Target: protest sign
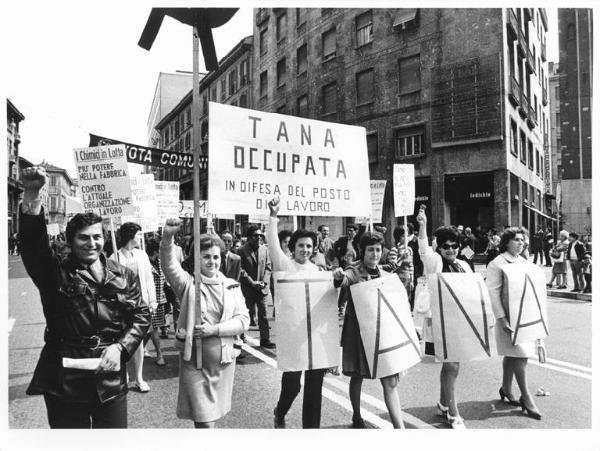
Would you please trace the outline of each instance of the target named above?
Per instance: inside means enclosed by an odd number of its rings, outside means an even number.
[[[74,155],[83,205],[84,210],[108,217],[119,217],[125,215],[132,215],[134,210],[125,149],[124,145],[109,145],[96,147],[74,149]]]
[[[194,205],[193,200],[179,200],[179,218],[194,218]],[[208,201],[204,200],[199,200],[199,218],[207,218],[208,212]]]
[[[368,364],[372,378],[380,378],[399,373],[411,367],[420,362],[421,356],[418,339],[411,315],[409,301],[403,284],[394,273],[380,278],[350,286],[354,306],[359,324],[362,341]]]
[[[248,219],[248,223],[261,224],[268,224],[269,215],[260,215],[252,214],[254,215],[249,215]]]
[[[548,333],[548,326],[546,292],[546,279],[542,269],[530,263],[515,263],[501,266],[504,280],[503,302],[508,313],[507,318],[513,331],[512,338],[513,345],[529,342],[546,337]]]
[[[138,174],[130,178],[134,209],[134,214],[130,216],[122,216],[119,223],[134,222],[140,225],[144,233],[149,232],[158,231],[159,225],[162,226],[158,219],[158,211],[156,199],[156,193],[153,174]]]
[[[173,181],[155,181],[156,198],[157,204],[159,226],[164,226],[167,218],[175,218],[179,217],[179,211],[180,207],[179,200],[179,182]]]
[[[415,193],[415,189],[414,164],[394,164],[393,169],[393,181],[394,203],[394,213],[395,217],[406,216],[410,216],[414,214]]]
[[[65,196],[65,216],[70,217],[76,214],[84,212],[83,204],[79,198],[72,196]]]
[[[370,214],[369,175],[365,128],[240,108],[211,102],[209,108],[210,119],[209,128],[209,201],[213,213],[261,214],[269,215],[268,201],[277,195],[281,198],[280,215],[325,216],[366,216]]]
[[[48,224],[47,225],[47,234],[53,236],[59,235],[60,231],[59,228],[59,224],[55,223],[50,223]]]
[[[432,324],[436,359],[440,361],[463,362],[488,358],[496,354],[495,335],[490,331],[494,324],[494,320],[487,288],[480,273],[439,273],[432,275],[428,275],[428,285],[431,295]]]
[[[297,371],[333,367],[340,364],[338,310],[337,304],[338,294],[333,285],[332,272],[315,272],[301,271],[299,272],[277,272],[273,273],[275,298],[274,302],[276,311],[277,357],[278,369],[285,371]]]
[[[382,221],[383,202],[384,200],[385,191],[387,180],[371,180],[370,183],[371,213],[371,217],[356,217],[356,223],[363,224],[369,223],[369,219],[374,223],[381,223]]]

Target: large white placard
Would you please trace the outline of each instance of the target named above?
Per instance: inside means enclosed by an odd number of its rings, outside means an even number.
[[[440,361],[462,362],[485,359],[496,354],[495,336],[491,329],[495,323],[487,288],[480,273],[439,273],[432,275],[428,275],[428,286],[431,294],[430,303],[431,307],[434,342],[436,359]]]
[[[372,378],[380,378],[399,373],[415,365],[421,361],[421,354],[418,339],[410,311],[410,307],[406,291],[402,283],[394,273],[380,278],[350,286],[354,306],[359,324],[362,341]]]
[[[156,193],[153,174],[139,174],[131,177],[131,187],[133,198],[134,210],[134,214],[130,216],[125,216],[121,217],[121,224],[127,222],[134,222],[140,225],[143,233],[158,231],[159,225],[162,226],[159,222],[158,217],[158,211],[156,197]]]
[[[179,200],[179,181],[155,181],[156,198],[157,204],[159,225],[162,227],[168,218],[175,218],[179,217],[179,211],[180,207]]]
[[[414,164],[394,164],[393,169],[394,212],[395,217],[406,216],[414,215],[415,191]]]
[[[127,161],[125,145],[109,145],[95,147],[74,149],[74,154],[84,211],[92,212],[107,217],[119,217],[125,215],[132,215],[134,210]]]
[[[503,300],[507,312],[510,325],[513,330],[512,339],[513,345],[530,342],[534,340],[546,337],[548,333],[548,324],[546,292],[546,278],[543,271],[535,265],[530,263],[515,263],[501,266],[504,276],[504,281]]]
[[[369,222],[369,219],[371,219],[373,223],[382,223],[383,200],[384,201],[385,190],[387,182],[386,180],[370,180],[371,195],[371,218],[367,217],[356,217],[356,223],[365,224]]]
[[[286,272],[277,272],[273,273],[276,316],[277,352],[277,368],[284,371],[298,371],[339,366],[340,360],[339,329],[337,300],[338,292],[333,286],[332,272],[315,272],[301,271],[292,273]]]
[[[68,218],[76,214],[84,212],[83,203],[79,198],[72,196],[65,196],[65,216]]]
[[[369,175],[365,128],[239,108],[211,102],[209,108],[210,113],[209,134],[209,201],[212,213],[259,214],[269,215],[267,202],[277,195],[281,198],[280,215],[327,216],[366,216],[370,214]]]

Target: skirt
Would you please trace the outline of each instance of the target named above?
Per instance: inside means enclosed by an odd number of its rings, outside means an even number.
[[[496,340],[497,354],[502,356],[511,357],[526,358],[535,357],[537,354],[537,347],[535,341],[528,342],[515,345],[512,344],[511,334],[506,332],[500,327],[494,327]]]
[[[161,327],[166,325],[165,312],[165,305],[167,304],[159,304],[156,310],[152,313],[151,318],[151,324],[154,329]]]
[[[176,414],[178,418],[192,420],[196,422],[210,422],[218,420],[227,414],[231,409],[231,403],[235,366],[235,360],[227,364],[221,364],[221,341],[219,337],[207,337],[202,340],[202,352],[203,368],[196,369],[196,347],[194,342],[191,361],[185,361],[180,353],[179,382],[179,390]]]
[[[350,299],[346,308],[341,338],[341,344],[343,348],[342,357],[342,371],[344,375],[351,377],[371,378],[371,374],[368,365],[360,333],[359,325],[353,305]]]
[[[566,274],[567,272],[566,262],[564,261],[562,262],[554,262],[552,269],[552,274],[556,274],[557,275],[562,274]]]

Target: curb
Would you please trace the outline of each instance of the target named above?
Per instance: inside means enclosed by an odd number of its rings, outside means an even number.
[[[590,302],[592,301],[592,294],[586,293],[582,293],[566,291],[562,291],[549,289],[547,292],[547,296],[558,297],[573,299]]]

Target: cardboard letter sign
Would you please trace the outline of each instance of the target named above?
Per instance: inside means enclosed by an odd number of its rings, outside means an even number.
[[[546,301],[546,279],[542,270],[531,263],[515,263],[501,266],[504,276],[503,304],[508,305],[507,316],[511,327],[514,331],[512,338],[513,345],[529,342],[546,337],[548,333],[548,325]]]
[[[274,274],[277,342],[277,355],[278,369],[285,371],[297,371],[333,367],[340,364],[338,310],[337,304],[338,294],[333,285],[332,273],[328,272],[315,272],[301,271],[292,273],[284,272],[275,272]]]
[[[397,275],[393,274],[350,286],[351,293],[359,325],[362,340],[372,378],[380,378],[399,373],[421,361],[421,356],[417,334],[411,316],[406,290]]]
[[[433,331],[436,359],[440,361],[461,362],[485,359],[496,353],[495,336],[491,331],[494,321],[488,291],[480,273],[439,273],[428,277],[428,284],[431,295],[431,303],[433,326]]]

